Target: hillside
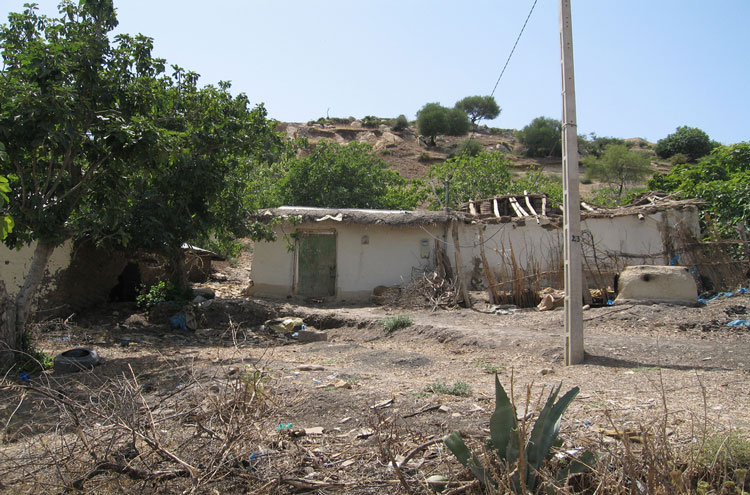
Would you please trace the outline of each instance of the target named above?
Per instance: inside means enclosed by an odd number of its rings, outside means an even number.
[[[517,130],[490,128],[482,125],[468,136],[457,137],[445,136],[437,136],[437,146],[429,146],[420,139],[415,126],[411,126],[401,131],[394,131],[389,124],[389,119],[368,118],[362,120],[330,118],[306,123],[279,123],[278,131],[285,132],[289,138],[305,137],[313,144],[325,138],[343,145],[353,141],[365,142],[371,145],[380,158],[406,178],[424,178],[433,163],[441,162],[452,156],[459,144],[469,138],[476,140],[488,151],[506,151],[511,165],[511,173],[515,176],[523,175],[529,167],[534,166],[546,173],[561,178],[561,158],[531,158],[524,155],[524,146],[516,139]],[[632,149],[644,151],[652,155],[652,162],[656,170],[668,170],[669,163],[658,161],[652,150],[654,145],[638,137],[625,140],[632,144]],[[581,194],[584,196],[602,185],[595,182],[586,184],[581,181]],[[580,174],[582,180],[584,172],[582,168]]]

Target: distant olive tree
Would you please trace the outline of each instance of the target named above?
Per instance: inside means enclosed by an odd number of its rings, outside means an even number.
[[[467,135],[471,124],[468,117],[465,112],[457,108],[450,109],[442,106],[438,103],[428,103],[421,108],[417,113],[417,125],[419,133],[430,138],[430,145],[435,146],[435,137],[439,135],[460,136]]]
[[[529,124],[522,129],[518,134],[518,139],[526,148],[526,155],[534,157],[542,157],[553,156],[560,157],[562,149],[561,142],[561,124],[559,120],[546,117],[537,117]]]
[[[468,115],[472,125],[476,126],[480,120],[485,119],[491,120],[497,117],[500,113],[501,109],[496,102],[493,96],[468,96],[456,103],[455,107],[460,109]]]
[[[695,161],[700,158],[709,154],[718,144],[712,141],[706,133],[699,129],[686,126],[679,126],[675,132],[660,140],[656,144],[655,151],[658,156],[666,159],[678,153],[686,155],[691,161]]]

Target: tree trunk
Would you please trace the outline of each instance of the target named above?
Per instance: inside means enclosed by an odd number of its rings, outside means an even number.
[[[15,303],[11,297],[7,293],[4,282],[0,281],[0,369],[5,369],[13,363],[14,359],[14,350],[18,348],[18,340],[15,328],[16,316]]]
[[[186,265],[185,254],[182,248],[179,247],[171,251],[169,259],[171,276],[172,280],[177,286],[180,291],[187,291],[190,287]]]
[[[0,364],[4,367],[10,364],[15,360],[17,351],[22,351],[23,337],[31,310],[33,299],[42,280],[49,260],[55,248],[54,244],[37,242],[31,265],[25,279],[24,284],[17,294],[14,300],[9,296],[4,285],[0,286]]]

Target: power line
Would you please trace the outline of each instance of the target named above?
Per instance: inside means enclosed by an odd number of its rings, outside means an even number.
[[[538,0],[534,0],[534,2],[524,23],[513,46],[511,51],[499,76],[492,91],[491,96],[494,96],[495,91],[506,69],[513,54],[520,39],[537,3]]]

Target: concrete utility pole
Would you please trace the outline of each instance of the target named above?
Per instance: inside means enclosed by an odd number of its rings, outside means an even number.
[[[565,278],[565,359],[566,365],[580,364],[584,358],[582,307],[582,265],[578,153],[573,54],[571,10],[571,0],[559,0],[559,15],[561,50],[562,98],[563,114],[562,124],[563,194],[564,272]]]

